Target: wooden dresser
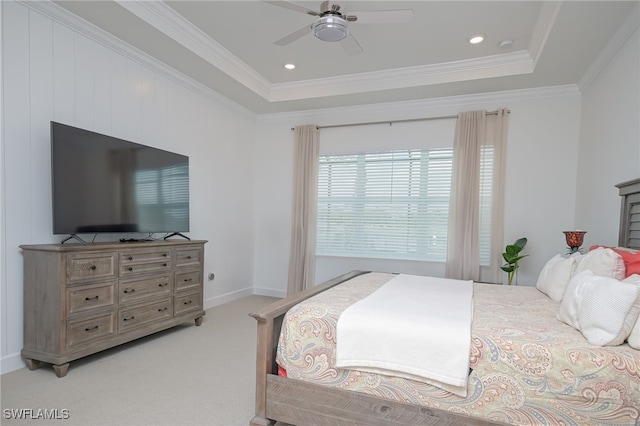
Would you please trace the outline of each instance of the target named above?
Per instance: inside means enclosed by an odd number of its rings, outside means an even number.
[[[199,326],[205,313],[203,309],[203,277],[204,241],[163,240],[150,242],[74,244],[22,245],[24,260],[24,346],[21,353],[29,369],[38,369],[40,361],[51,363],[58,377],[65,377],[71,361],[174,326],[189,320],[195,320],[195,325]]]

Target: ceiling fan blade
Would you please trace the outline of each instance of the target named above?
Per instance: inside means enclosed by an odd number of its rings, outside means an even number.
[[[303,6],[293,3],[286,1],[272,1],[262,0],[266,3],[277,6],[305,14],[316,16],[320,13],[313,10]]]
[[[352,12],[348,12],[348,17],[355,16],[358,18],[353,22],[360,23],[405,23],[412,20],[414,13],[413,9],[402,9],[400,10],[372,11]]]
[[[310,33],[310,25],[305,25],[304,27],[274,42],[274,44],[281,46],[285,46]]]
[[[349,56],[354,56],[364,51],[353,35],[350,32],[349,35],[340,42],[341,45]]]

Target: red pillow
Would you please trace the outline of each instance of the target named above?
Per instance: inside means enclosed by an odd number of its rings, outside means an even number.
[[[636,274],[640,274],[640,251],[631,250],[618,247],[610,247],[595,245],[590,247],[590,250],[600,247],[609,248],[621,256],[625,265],[625,278],[631,275]]]

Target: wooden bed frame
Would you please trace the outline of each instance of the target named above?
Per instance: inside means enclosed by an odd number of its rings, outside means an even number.
[[[369,271],[353,271],[297,294],[274,303],[251,315],[258,321],[257,336],[256,395],[255,415],[250,424],[254,426],[262,426],[278,421],[300,426],[317,425],[435,425],[441,426],[448,425],[474,426],[503,424],[441,410],[384,399],[363,393],[333,388],[278,376],[278,368],[275,360],[280,331],[284,316],[289,309],[298,303],[312,296]],[[640,207],[640,178],[616,185],[622,198],[619,246],[636,248],[640,239],[640,222],[638,218]]]
[[[277,346],[283,318],[287,311],[297,303],[368,271],[352,271],[327,282],[274,303],[251,315],[258,321],[257,332],[256,395],[255,417],[251,421],[251,426],[265,426],[277,421],[303,426],[314,425],[418,425],[432,425],[443,426],[452,425],[469,426],[504,425],[446,411],[384,399],[363,393],[343,390],[278,376],[278,368],[275,360]]]

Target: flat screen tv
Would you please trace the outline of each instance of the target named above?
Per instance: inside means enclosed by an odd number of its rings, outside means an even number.
[[[53,234],[110,233],[177,233],[189,231],[189,157],[182,155],[51,121]]]

